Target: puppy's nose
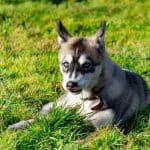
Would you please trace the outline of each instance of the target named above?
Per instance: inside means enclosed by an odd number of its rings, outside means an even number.
[[[69,90],[74,88],[77,87],[77,83],[75,82],[70,81],[67,83],[67,87]]]

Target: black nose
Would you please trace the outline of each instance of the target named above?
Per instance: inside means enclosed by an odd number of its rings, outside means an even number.
[[[69,81],[67,84],[67,88],[70,90],[76,87],[77,87],[77,83],[75,82]]]

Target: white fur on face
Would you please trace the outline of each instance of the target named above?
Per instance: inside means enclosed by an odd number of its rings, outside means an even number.
[[[82,65],[86,62],[89,62],[86,57],[86,55],[81,55],[78,61],[80,65]]]
[[[71,63],[73,59],[73,57],[69,54],[68,54],[65,59],[67,62]]]
[[[69,54],[64,57],[66,58],[63,58],[63,62],[67,62],[70,63],[74,60],[73,59],[72,55]]]
[[[67,72],[63,72],[62,66],[60,64],[60,69],[63,76],[63,80],[62,84],[63,88],[67,91],[67,90],[66,86],[69,81],[76,82],[78,82],[78,78],[80,78],[80,77],[79,75],[76,79],[75,76],[75,71],[73,72],[71,77],[69,77],[70,73],[71,72],[65,73]],[[67,54],[65,58],[60,58],[63,59],[62,62],[68,62],[70,65],[71,63],[73,60],[73,59],[72,55],[68,54],[68,56]]]
[[[65,90],[67,90],[66,86],[69,81],[76,82],[78,85],[77,90],[81,90],[82,88],[82,91],[90,91],[91,87],[92,88],[98,83],[99,79],[102,69],[102,65],[98,65],[95,67],[95,71],[92,73],[89,72],[89,73],[82,74],[79,72],[76,78],[75,74],[76,76],[76,70],[74,70],[70,78],[69,74],[70,76],[70,72],[66,73],[67,72],[63,72],[61,65],[60,67],[63,77],[63,80],[62,85]],[[79,59],[78,60],[78,61],[81,67],[85,62],[90,62],[87,58],[85,54],[84,54],[82,55],[81,55]],[[71,55],[67,55],[64,59],[63,62],[67,61],[67,62],[71,63],[73,61],[73,57]],[[82,92],[85,93],[87,92]],[[86,95],[88,94],[83,94]]]
[[[63,38],[59,36],[58,35],[57,40],[59,45],[60,45],[65,42]]]
[[[75,82],[80,86],[76,89],[79,90],[81,89],[80,83],[83,75],[79,74],[78,74],[77,78],[75,78],[75,74],[74,71],[70,79],[70,76],[69,78],[70,73],[63,73],[63,80],[62,84],[63,88],[67,91],[67,90],[66,86],[69,81]]]

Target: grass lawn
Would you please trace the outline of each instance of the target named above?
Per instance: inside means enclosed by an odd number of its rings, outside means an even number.
[[[150,88],[150,2],[147,0],[90,0],[79,2],[72,0],[69,2],[63,2],[59,5],[52,4],[46,0],[42,2],[37,0],[33,1],[25,0],[0,0],[0,150],[48,150],[52,149],[57,150],[99,150],[103,149],[108,150],[113,149],[140,150],[138,149],[146,150],[150,149],[150,108],[145,109],[141,114],[137,114],[126,133],[116,127],[101,128],[99,131],[95,131],[93,127],[87,122],[83,121],[83,118],[78,116],[75,110],[60,108],[54,108],[51,114],[46,118],[42,119],[38,117],[38,112],[44,104],[57,99],[63,92],[61,85],[61,77],[59,70],[57,55],[58,51],[56,28],[56,20],[60,18],[71,33],[78,36],[83,35],[92,35],[97,29],[101,20],[107,20],[106,44],[108,53],[114,61],[124,68],[129,69],[138,73],[144,77]],[[8,125],[24,119],[29,119],[35,118],[35,122],[32,126],[25,130],[12,132],[6,130]]]

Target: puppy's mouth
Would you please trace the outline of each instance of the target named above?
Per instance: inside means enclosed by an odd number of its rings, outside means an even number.
[[[74,94],[76,95],[77,94],[81,93],[82,89],[70,89],[69,91]]]

